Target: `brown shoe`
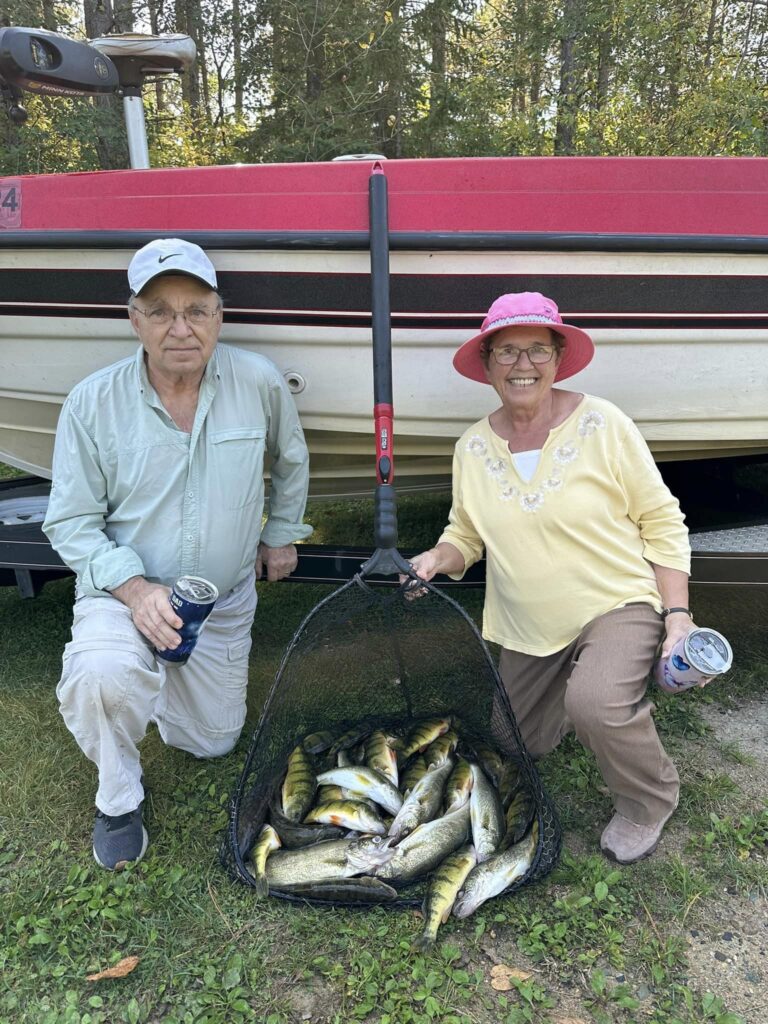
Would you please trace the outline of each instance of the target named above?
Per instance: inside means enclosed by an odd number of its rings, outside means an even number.
[[[655,850],[659,842],[664,826],[674,812],[674,807],[672,812],[659,822],[649,825],[636,824],[617,812],[602,834],[600,844],[602,852],[611,859],[621,864],[631,864],[650,856]]]

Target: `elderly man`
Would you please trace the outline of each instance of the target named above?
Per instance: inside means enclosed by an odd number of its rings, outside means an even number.
[[[200,247],[176,238],[152,241],[135,254],[128,269],[130,322],[141,343],[138,352],[77,384],[63,406],[56,437],[51,498],[44,529],[59,555],[77,574],[72,641],[66,645],[57,693],[64,721],[87,757],[99,767],[92,851],[99,865],[110,870],[143,856],[149,839],[142,818],[144,792],[138,746],[152,720],[166,743],[201,757],[221,756],[233,748],[245,720],[248,659],[256,600],[254,581],[265,570],[269,581],[291,574],[298,560],[293,542],[312,533],[302,522],[308,488],[308,453],[292,398],[277,367],[260,355],[217,343],[223,319],[214,266]],[[181,623],[168,600],[172,584],[182,575],[201,576],[214,584],[220,595],[187,664],[164,663],[155,653],[178,646]],[[271,457],[269,516],[262,528],[264,451]]]

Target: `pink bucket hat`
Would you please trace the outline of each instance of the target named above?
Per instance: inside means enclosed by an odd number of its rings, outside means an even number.
[[[556,303],[538,292],[522,292],[502,295],[493,302],[483,323],[480,332],[462,345],[455,354],[453,360],[454,368],[465,377],[483,383],[489,383],[481,353],[481,345],[484,339],[503,328],[511,326],[542,326],[550,328],[564,339],[565,345],[555,377],[557,381],[573,376],[588,365],[594,354],[594,345],[589,335],[577,327],[563,324]]]

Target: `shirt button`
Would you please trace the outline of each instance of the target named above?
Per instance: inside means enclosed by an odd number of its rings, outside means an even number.
[[[191,540],[193,539],[193,535],[191,534],[187,534],[187,540]]]
[[[192,491],[189,491],[188,493],[188,497],[191,498],[194,496]]]

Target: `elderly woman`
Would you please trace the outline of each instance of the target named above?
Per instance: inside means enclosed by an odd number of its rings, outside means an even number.
[[[694,627],[687,602],[690,551],[680,506],[665,485],[638,429],[628,417],[606,400],[552,386],[582,370],[594,356],[594,344],[583,330],[563,324],[555,303],[537,292],[502,295],[492,305],[479,333],[459,348],[452,362],[461,375],[494,387],[501,407],[469,428],[455,447],[451,520],[435,547],[412,559],[417,575],[427,581],[440,572],[459,578],[486,550],[487,578],[483,628],[485,638],[502,646],[499,669],[526,746],[534,757],[545,755],[570,731],[595,754],[616,812],[601,836],[601,849],[623,865],[650,856],[678,802],[679,777],[658,737],[645,694],[649,672],[663,640],[662,655]]]

